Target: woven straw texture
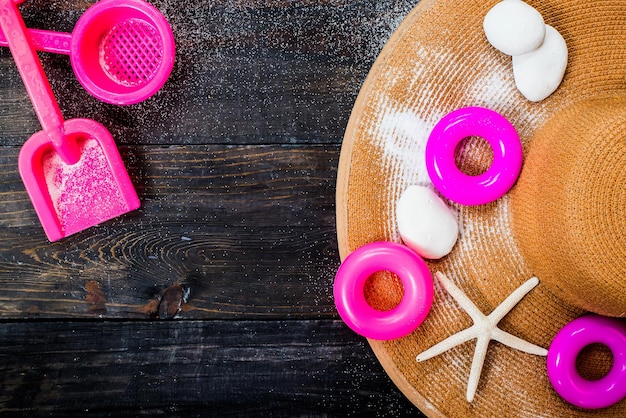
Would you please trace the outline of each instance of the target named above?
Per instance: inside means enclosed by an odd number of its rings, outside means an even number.
[[[450,203],[459,220],[460,238],[450,255],[429,264],[432,272],[443,271],[486,315],[531,276],[536,275],[542,280],[500,323],[501,329],[546,348],[563,325],[584,313],[580,287],[568,288],[558,276],[565,272],[592,275],[584,260],[605,272],[590,287],[597,295],[590,302],[595,309],[618,311],[624,306],[626,259],[624,250],[625,178],[621,170],[603,171],[602,158],[621,153],[612,164],[615,169],[624,166],[626,74],[626,0],[593,1],[567,0],[527,1],[566,39],[570,56],[564,81],[553,95],[539,103],[527,102],[515,87],[510,59],[487,43],[482,28],[483,17],[498,1],[422,0],[400,26],[378,57],[358,97],[346,131],[340,159],[337,188],[337,227],[341,258],[362,245],[379,240],[401,242],[395,219],[395,205],[402,192],[411,184],[432,186],[425,169],[424,150],[430,129],[447,113],[464,106],[484,106],[500,112],[516,127],[524,145],[525,161],[520,180],[510,193],[492,204],[470,208]],[[417,364],[415,355],[473,324],[468,316],[436,282],[433,308],[424,323],[412,335],[393,341],[369,341],[381,364],[400,389],[422,411],[430,417],[626,417],[626,399],[607,409],[587,411],[570,406],[553,391],[546,374],[545,358],[523,353],[496,342],[490,344],[475,399],[469,404],[464,398],[475,344],[472,340],[429,360]],[[366,295],[372,305],[382,310],[395,306],[402,296],[402,287],[393,275],[380,273],[367,282]],[[549,166],[560,158],[550,148],[556,144],[550,132],[558,133],[558,142],[573,139],[582,152],[575,155],[580,181],[568,191],[559,190],[557,178],[566,174],[568,161],[559,161],[561,168]],[[482,140],[469,137],[458,157],[458,166],[469,173],[478,173],[487,168],[492,156]],[[591,257],[585,249],[563,251],[564,231],[581,227],[601,234]],[[580,368],[584,377],[599,377],[609,369],[612,356],[596,346],[585,352]],[[571,220],[562,212],[572,198],[585,203]],[[585,161],[595,148],[585,141],[606,141],[611,143]],[[592,213],[600,224],[585,224],[584,217]],[[551,253],[558,254],[558,262],[545,262]],[[543,274],[558,278],[544,282],[539,271]],[[620,124],[619,133],[611,129],[611,123]],[[546,163],[542,147],[551,151]],[[567,157],[567,146],[556,148]],[[553,182],[545,182],[545,176],[557,176]],[[617,184],[603,186],[604,178]],[[554,214],[543,219],[538,213]]]
[[[547,124],[536,132],[526,160],[526,169],[512,195],[511,206],[514,236],[518,239],[523,255],[535,274],[557,295],[575,306],[607,316],[626,317],[626,291],[623,286],[626,278],[626,187],[626,97],[577,102],[555,114]]]

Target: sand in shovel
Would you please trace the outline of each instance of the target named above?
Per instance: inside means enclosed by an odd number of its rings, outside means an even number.
[[[55,152],[48,153],[43,159],[43,170],[48,190],[55,210],[61,223],[61,227],[66,236],[85,229],[86,225],[92,225],[95,218],[102,222],[115,217],[128,211],[125,201],[119,190],[111,168],[104,153],[96,140],[88,139],[82,145],[81,158],[75,165],[66,165]]]

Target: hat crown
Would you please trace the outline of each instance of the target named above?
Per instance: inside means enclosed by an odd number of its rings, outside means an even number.
[[[626,281],[626,98],[608,98],[577,102],[557,111],[542,128],[537,130],[533,136],[523,170],[517,185],[512,192],[511,208],[514,234],[527,261],[534,273],[558,296],[576,307],[603,315],[622,317],[626,316],[626,293],[623,289]]]

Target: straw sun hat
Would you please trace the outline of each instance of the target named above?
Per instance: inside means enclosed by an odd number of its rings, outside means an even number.
[[[422,0],[392,36],[371,70],[357,100],[346,131],[340,159],[337,188],[337,224],[341,259],[361,246],[377,241],[401,242],[395,214],[396,204],[406,187],[417,184],[433,188],[425,167],[424,149],[430,132],[441,118],[455,109],[479,105],[499,112],[515,126],[523,144],[524,160],[520,177],[509,193],[495,202],[478,206],[464,206],[445,200],[457,217],[460,234],[451,252],[440,260],[427,262],[432,273],[441,272],[486,316],[528,279],[536,275],[540,282],[499,322],[499,328],[533,344],[547,349],[562,326],[588,312],[622,318],[626,317],[626,73],[626,0],[527,0],[564,38],[568,49],[568,65],[562,83],[553,94],[538,103],[525,99],[515,86],[511,58],[488,44],[483,28],[483,18],[498,1]],[[465,395],[477,340],[465,342],[426,361],[416,362],[416,355],[472,325],[472,319],[436,278],[432,309],[421,326],[406,337],[386,341],[368,340],[382,365],[401,391],[426,415],[434,417],[626,416],[626,399],[600,410],[580,409],[564,401],[554,390],[547,376],[545,357],[525,353],[496,342],[490,342],[473,401],[468,402]],[[395,275],[383,272],[368,279],[365,292],[368,303],[381,310],[393,308],[402,297],[403,288]],[[457,155],[457,166],[468,173],[477,174],[489,167],[493,154],[489,146],[475,137],[466,140]],[[580,374],[589,379],[598,379],[609,371],[614,358],[605,346],[594,344],[583,350],[577,363]]]

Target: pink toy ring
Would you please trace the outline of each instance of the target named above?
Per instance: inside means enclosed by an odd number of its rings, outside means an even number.
[[[521,170],[523,154],[519,136],[511,123],[497,112],[481,107],[466,107],[454,111],[445,116],[434,128],[429,137],[426,147],[426,167],[431,180],[439,192],[452,201],[465,205],[476,205],[485,204],[496,200],[505,194],[513,185],[517,179]],[[472,136],[483,137],[490,145],[493,150],[493,163],[487,171],[477,176],[471,176],[462,172],[455,163],[455,152],[462,139]]]
[[[431,274],[425,262],[415,253],[401,244],[382,242],[375,242],[364,246],[351,253],[343,262],[337,273],[334,285],[334,298],[340,316],[348,326],[360,335],[377,340],[387,340],[399,338],[409,334],[422,323],[430,310],[433,298],[433,283]],[[380,311],[371,307],[366,300],[364,293],[364,287],[368,278],[377,271],[391,271],[399,277],[404,287],[404,297],[396,307],[388,311]]]
[[[559,395],[568,402],[581,408],[592,409],[605,408],[618,402],[626,396],[626,325],[618,319],[591,315],[587,315],[572,321],[562,328],[555,337],[548,351],[547,362],[548,376],[554,388]],[[613,365],[607,375],[600,379],[591,381],[581,377],[577,371],[576,366],[577,357],[583,348],[594,343],[606,345],[611,351],[613,356]]]

